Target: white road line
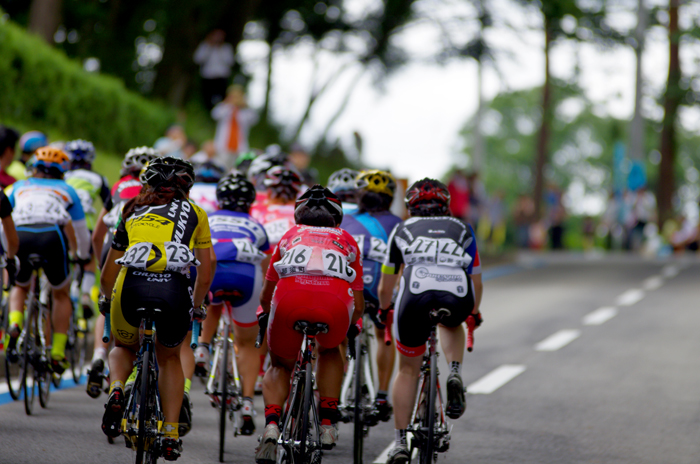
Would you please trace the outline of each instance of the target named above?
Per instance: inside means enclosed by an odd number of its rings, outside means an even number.
[[[467,392],[471,394],[490,394],[492,393],[525,371],[526,367],[523,365],[510,365],[506,364],[499,367],[480,379],[474,382],[467,387]]]
[[[616,301],[616,306],[630,306],[635,304],[644,298],[645,294],[643,290],[639,289],[630,289],[619,296]]]
[[[567,345],[581,335],[581,331],[576,329],[564,329],[555,333],[538,343],[535,347],[535,351],[555,351]]]
[[[664,281],[662,276],[653,276],[648,278],[644,281],[642,285],[644,290],[651,291],[658,289],[662,286]]]
[[[672,278],[678,275],[679,271],[678,266],[674,265],[666,265],[662,270],[662,275],[666,278]]]
[[[617,308],[613,307],[602,307],[584,316],[583,321],[582,321],[584,325],[600,325],[606,322],[618,314]]]

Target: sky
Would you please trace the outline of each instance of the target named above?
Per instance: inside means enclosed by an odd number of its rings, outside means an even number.
[[[331,131],[332,136],[339,139],[349,152],[353,152],[353,132],[358,131],[363,139],[363,162],[371,167],[388,168],[396,175],[413,181],[426,176],[441,178],[454,164],[465,166],[467,158],[459,154],[462,149],[459,133],[477,109],[477,66],[473,60],[452,61],[443,66],[423,60],[436,49],[439,37],[433,24],[420,23],[395,38],[417,61],[401,69],[377,87],[370,72],[365,73],[352,94],[348,107]],[[552,72],[555,77],[566,78],[572,76],[577,58],[582,72],[580,83],[598,112],[631,119],[634,105],[635,60],[632,48],[623,46],[607,51],[595,45],[563,42],[552,49]],[[508,51],[513,56],[499,59],[502,79],[488,66],[484,72],[484,98],[488,101],[501,91],[529,88],[542,85],[544,78],[544,35],[540,30],[541,19],[535,10],[525,14],[506,0],[490,0],[508,22],[525,31],[517,34],[504,28],[496,28],[485,38],[496,48]],[[302,45],[275,55],[272,106],[275,119],[292,126],[299,120],[309,95],[314,66],[310,47]],[[658,119],[660,108],[652,96],[660,94],[664,87],[668,66],[667,38],[662,28],[651,28],[647,35],[647,47],[643,57],[645,99],[643,109],[645,115]],[[302,142],[310,143],[319,135],[344,98],[346,90],[359,73],[359,67],[350,67],[313,109],[309,123],[302,134]],[[239,47],[239,57],[255,78],[248,90],[251,106],[262,107],[265,89],[267,47],[261,42],[243,41]],[[430,8],[440,3],[440,15],[447,17],[465,14],[464,3],[447,0],[426,0],[418,3],[418,8]],[[616,29],[633,29],[636,23],[635,12],[620,8],[610,19]],[[320,75],[329,75],[344,62],[342,57],[327,55],[317,60]],[[595,213],[602,208],[602,198],[589,198],[588,213]],[[698,120],[697,114],[685,115],[685,120]],[[373,4],[371,0],[362,0],[363,7]]]

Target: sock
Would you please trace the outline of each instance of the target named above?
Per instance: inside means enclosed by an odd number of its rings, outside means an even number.
[[[460,375],[461,375],[461,363],[456,361],[452,361],[450,367],[451,372],[454,372]]]
[[[184,392],[188,394],[189,394],[191,386],[191,379],[187,378],[185,378],[184,387]]]
[[[81,286],[81,290],[83,294],[91,295],[93,285],[95,285],[96,277],[94,272],[85,271],[83,275],[82,285]]]
[[[338,400],[337,398],[325,397],[320,397],[320,407],[319,416],[321,420],[321,425],[332,425],[337,422],[338,410],[337,411]]]
[[[244,416],[252,416],[253,414],[254,405],[253,400],[251,397],[243,397],[243,401],[242,402],[243,406],[242,411]]]
[[[265,408],[265,416],[266,426],[272,423],[279,424],[280,419],[282,412],[281,406],[272,404],[274,405],[267,405]]]
[[[135,381],[137,373],[137,368],[135,365],[131,373],[127,379],[126,384],[126,385],[133,384]]]
[[[21,329],[23,325],[23,313],[20,311],[13,311],[9,313],[9,326],[16,325]]]
[[[378,392],[377,390],[376,400],[387,400],[388,398],[388,392],[379,390]]]
[[[107,354],[107,350],[104,348],[99,347],[101,348],[95,348],[93,355],[92,361],[93,363],[97,361],[97,360],[101,360],[106,362]]]
[[[110,395],[114,389],[118,387],[119,388],[123,390],[124,386],[122,382],[118,380],[114,380],[110,385],[109,391]]]
[[[405,429],[395,429],[395,446],[398,447],[407,448],[407,430]]]
[[[164,438],[178,440],[179,438],[179,434],[178,429],[179,423],[164,422],[162,428]]]
[[[53,334],[51,354],[52,359],[57,360],[61,360],[65,358],[65,348],[68,338],[67,334],[57,333]]]

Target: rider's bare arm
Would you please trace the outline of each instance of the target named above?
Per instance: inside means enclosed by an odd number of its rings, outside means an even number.
[[[195,283],[194,294],[193,298],[195,307],[199,307],[203,302],[205,297],[209,290],[213,279],[212,264],[212,247],[206,248],[195,248],[194,252],[196,259],[200,261],[201,265],[197,268],[197,277]],[[216,265],[214,258],[214,266]]]

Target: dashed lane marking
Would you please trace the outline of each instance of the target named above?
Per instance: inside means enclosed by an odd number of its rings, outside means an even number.
[[[513,365],[507,364],[499,367],[489,373],[480,379],[474,382],[467,387],[467,392],[471,394],[491,394],[504,385],[525,371],[526,367],[523,365]]]
[[[586,315],[583,319],[582,323],[588,326],[597,325],[601,325],[614,317],[618,314],[617,308],[613,307],[602,307]]]
[[[581,331],[576,329],[564,329],[555,333],[538,343],[535,347],[535,351],[556,351],[570,343],[581,335]]]
[[[666,278],[672,278],[678,275],[679,271],[679,269],[677,265],[666,265],[662,270],[662,275]]]
[[[645,297],[645,293],[642,289],[631,289],[618,296],[616,303],[617,306],[630,306],[635,304]]]
[[[662,276],[653,276],[648,278],[644,281],[642,285],[644,290],[648,291],[652,291],[660,288],[663,284],[664,280]]]

